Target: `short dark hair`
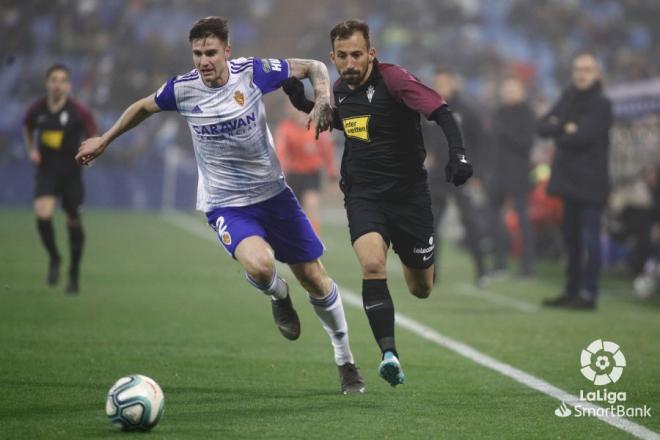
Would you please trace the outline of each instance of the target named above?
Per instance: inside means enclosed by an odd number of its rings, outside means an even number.
[[[210,16],[198,20],[189,31],[189,42],[199,39],[210,37],[216,37],[223,42],[228,43],[229,39],[228,19],[220,16]]]
[[[64,71],[68,78],[72,77],[71,76],[70,70],[66,65],[59,63],[58,63],[49,67],[46,72],[46,80],[50,77],[53,72],[58,71]]]
[[[370,38],[370,32],[368,24],[364,21],[359,19],[351,19],[335,24],[330,33],[330,37],[333,50],[335,41],[336,40],[347,39],[357,32],[361,32],[367,44],[367,48],[370,49],[371,45]]]

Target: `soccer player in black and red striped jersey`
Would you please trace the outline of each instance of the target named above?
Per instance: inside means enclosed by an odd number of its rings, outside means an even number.
[[[383,355],[378,374],[393,386],[403,383],[404,377],[394,339],[394,308],[387,284],[386,257],[390,243],[401,260],[406,282],[411,293],[418,298],[428,298],[433,284],[434,262],[434,226],[426,171],[424,167],[425,151],[420,124],[420,114],[439,124],[448,140],[449,161],[446,167],[446,178],[455,185],[462,185],[472,174],[472,166],[466,158],[462,136],[456,121],[444,100],[405,69],[397,65],[381,63],[376,59],[376,51],[371,45],[368,25],[362,20],[348,20],[336,25],[330,33],[332,47],[331,58],[341,78],[334,84],[335,114],[334,126],[345,133],[345,146],[341,168],[341,188],[344,193],[351,240],[362,270],[363,282],[362,290],[363,304],[373,333]],[[309,112],[314,104],[305,98],[303,84],[293,78],[284,83],[284,90],[298,109]]]
[[[46,75],[46,96],[39,99],[30,106],[24,118],[23,132],[26,148],[30,159],[36,168],[34,199],[34,205],[40,237],[49,257],[47,281],[48,285],[55,285],[59,279],[61,257],[56,245],[52,221],[57,197],[62,197],[62,206],[66,214],[69,235],[70,255],[69,277],[66,289],[69,294],[77,294],[79,289],[79,270],[84,240],[80,208],[83,201],[84,193],[81,169],[74,159],[81,141],[98,133],[92,114],[87,108],[69,96],[71,89],[70,72],[66,66],[58,64],[49,68]]]

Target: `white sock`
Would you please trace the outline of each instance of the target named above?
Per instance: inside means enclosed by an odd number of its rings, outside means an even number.
[[[355,363],[350,349],[347,323],[345,317],[343,305],[337,285],[333,282],[330,292],[324,298],[318,299],[309,297],[309,300],[312,305],[324,328],[330,337],[334,349],[334,353],[336,364],[340,366],[346,363]]]
[[[282,279],[277,276],[277,270],[275,270],[271,282],[267,286],[259,283],[255,280],[247,273],[244,275],[249,283],[256,288],[266,295],[270,295],[272,299],[277,300],[285,299],[288,295],[288,286]]]

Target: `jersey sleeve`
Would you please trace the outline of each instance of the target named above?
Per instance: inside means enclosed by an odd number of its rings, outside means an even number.
[[[23,122],[25,126],[29,131],[33,131],[35,129],[37,113],[38,113],[38,109],[43,100],[41,99],[32,104],[28,109],[24,117]]]
[[[99,133],[94,119],[91,110],[79,102],[73,101],[75,108],[78,113],[84,130],[87,137],[92,137],[98,135]]]
[[[264,95],[279,88],[284,80],[288,79],[289,73],[289,67],[288,62],[284,59],[258,59],[256,58],[252,60],[253,66],[253,82],[261,91]]]
[[[175,95],[174,84],[176,77],[173,77],[161,86],[155,94],[155,101],[157,105],[161,110],[166,111],[177,111],[176,99]]]
[[[422,114],[428,119],[434,111],[447,104],[443,98],[432,89],[420,82],[417,78],[404,68],[395,65],[391,65],[382,68],[381,72],[387,88],[389,92],[396,101]]]

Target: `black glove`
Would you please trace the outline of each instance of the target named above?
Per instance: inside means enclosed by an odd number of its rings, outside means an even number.
[[[305,95],[304,85],[300,80],[295,77],[291,77],[281,83],[281,85],[283,90],[288,96],[293,106],[297,109],[306,113],[310,113],[314,106],[314,102],[307,99]]]
[[[464,149],[453,148],[449,152],[449,159],[445,168],[446,180],[448,182],[452,182],[456,187],[463,184],[473,175],[473,169],[471,163],[467,160]]]

